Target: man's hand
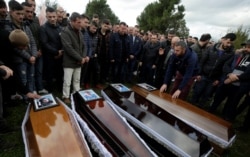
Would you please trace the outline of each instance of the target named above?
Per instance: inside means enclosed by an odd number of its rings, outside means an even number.
[[[213,83],[213,86],[217,86],[219,83],[218,79],[217,81],[216,79]]]
[[[129,55],[129,57],[131,60],[134,59],[134,55]]]
[[[196,75],[196,80],[199,81],[201,81],[201,76],[199,74],[197,77]]]
[[[37,56],[38,58],[42,56],[42,54],[41,50],[38,50],[37,52]]]
[[[9,78],[11,76],[13,76],[13,72],[12,69],[11,69],[8,67],[4,65],[1,65],[0,68],[1,69],[5,71],[6,73],[6,75],[2,78],[5,80]]]
[[[159,55],[163,55],[164,54],[164,50],[166,49],[160,48],[159,51]]]
[[[29,61],[31,64],[35,64],[35,62],[36,58],[33,56],[32,55],[29,59]]]
[[[233,82],[239,80],[238,76],[236,74],[230,73],[228,76],[229,79]]]
[[[177,99],[175,98],[179,98],[180,93],[181,95],[181,90],[177,89],[179,90],[176,90],[172,96],[172,98]]]
[[[85,58],[85,62],[88,63],[90,59],[87,55]]]
[[[27,97],[31,99],[37,99],[41,97],[40,95],[30,92],[26,94]]]
[[[63,54],[63,50],[59,50],[58,53],[58,55],[53,58],[57,59],[61,58],[61,57]]]
[[[224,84],[229,84],[238,80],[239,80],[238,76],[235,74],[230,73],[229,75],[228,73],[228,78],[224,80]]]
[[[160,89],[160,91],[161,93],[166,91],[167,89],[167,84],[163,84]]]

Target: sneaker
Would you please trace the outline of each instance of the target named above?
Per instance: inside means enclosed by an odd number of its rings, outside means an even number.
[[[22,100],[24,98],[22,96],[17,93],[15,95],[11,95],[11,100]]]
[[[43,90],[39,90],[38,93],[41,94],[48,94],[48,91],[45,89],[41,89]]]
[[[64,103],[69,104],[71,103],[71,100],[68,98],[63,98]]]

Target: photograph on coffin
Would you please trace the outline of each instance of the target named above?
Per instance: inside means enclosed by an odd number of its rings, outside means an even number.
[[[129,88],[124,85],[120,83],[115,83],[117,84],[111,84],[111,86],[119,92],[130,92],[131,90]]]
[[[141,83],[137,84],[138,86],[147,90],[148,91],[153,91],[157,89],[157,88],[154,87],[146,83]]]
[[[85,102],[97,100],[102,98],[93,90],[91,89],[88,90],[85,90],[79,91],[79,93]]]
[[[55,100],[52,94],[47,94],[42,96],[38,99],[34,99],[34,107],[35,111],[36,111],[48,108],[53,107],[58,105]]]

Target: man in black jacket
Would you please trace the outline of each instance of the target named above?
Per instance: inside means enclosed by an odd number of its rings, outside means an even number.
[[[201,60],[199,62],[199,70],[198,74],[196,78],[196,82],[194,87],[192,96],[191,101],[192,104],[195,104],[200,106],[204,106],[208,101],[208,100],[212,94],[219,85],[220,82],[222,82],[224,76],[222,71],[224,63],[231,57],[234,55],[233,42],[236,38],[236,35],[232,33],[227,33],[222,39],[220,43],[215,44],[215,45],[210,47],[203,53],[202,54]]]
[[[53,79],[56,79],[56,89],[59,91],[63,90],[62,89],[63,78],[62,57],[63,53],[61,39],[60,35],[62,28],[57,24],[57,20],[56,11],[52,8],[47,7],[46,11],[46,15],[47,21],[44,25],[41,26],[40,33],[40,39],[41,47],[43,55],[44,63],[44,77],[47,84],[46,90],[47,88],[50,93],[52,91],[53,87]]]
[[[224,106],[223,112],[225,120],[232,120],[235,118],[237,111],[236,113],[237,106],[242,97],[249,92],[250,86],[249,77],[250,79],[250,40],[246,42],[246,48],[242,49],[242,54],[237,54],[230,59],[224,66],[223,70],[227,75],[227,77],[222,85],[218,90],[214,98],[214,102],[212,104],[211,108],[214,109],[226,98],[227,98],[227,100]]]
[[[143,47],[143,48],[139,64],[140,67],[141,65],[141,69],[140,82],[145,82],[153,86],[155,85],[154,82],[154,78],[156,71],[156,66],[158,62],[159,58],[159,50],[161,46],[161,44],[158,40],[158,36],[156,33],[152,33],[152,35],[149,42],[146,43]]]

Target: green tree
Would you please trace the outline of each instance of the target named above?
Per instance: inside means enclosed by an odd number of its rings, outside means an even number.
[[[108,19],[110,20],[112,24],[117,23],[121,22],[120,21],[118,17],[116,16],[107,3],[107,1],[105,0],[93,0],[87,4],[85,14],[89,16],[90,17],[92,17],[93,14],[98,14],[100,19]]]
[[[242,43],[244,43],[247,39],[248,41],[250,30],[250,28],[244,28],[242,25],[240,26],[235,30],[231,30],[231,29],[227,32],[232,32],[236,34],[237,37],[234,43],[234,45],[236,49],[240,48]]]
[[[141,29],[146,30],[151,30],[153,29],[158,31],[162,33],[164,33],[169,30],[175,30],[178,36],[184,37],[188,36],[189,32],[189,30],[186,26],[186,22],[184,18],[185,14],[184,15],[185,8],[184,6],[179,4],[181,0],[160,0],[155,2],[154,2],[147,5],[141,15],[137,17],[137,22]]]
[[[56,9],[58,5],[58,4],[57,0],[52,1],[50,0],[45,0],[45,2],[44,2],[46,7],[50,7]]]

